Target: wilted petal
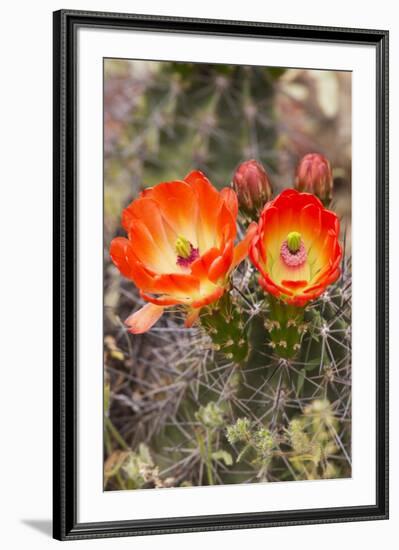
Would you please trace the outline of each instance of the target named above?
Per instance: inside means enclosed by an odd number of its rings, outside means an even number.
[[[164,310],[164,306],[155,305],[151,303],[148,303],[139,310],[130,316],[126,319],[125,323],[128,328],[129,332],[133,334],[141,334],[147,332],[159,319],[162,315]]]

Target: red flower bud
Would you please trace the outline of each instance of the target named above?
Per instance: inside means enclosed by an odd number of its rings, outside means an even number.
[[[265,204],[272,198],[272,187],[268,176],[262,164],[253,159],[240,163],[233,176],[232,185],[236,193],[241,210],[250,217],[255,216],[257,217]]]
[[[324,204],[328,203],[332,198],[333,182],[332,170],[328,159],[320,154],[312,153],[304,156],[299,163],[297,167],[295,183],[294,187],[299,191],[312,193],[318,197]]]

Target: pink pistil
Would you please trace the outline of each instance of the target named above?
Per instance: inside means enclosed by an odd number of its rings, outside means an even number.
[[[191,263],[195,261],[199,256],[199,249],[193,247],[190,243],[190,252],[189,256],[185,258],[185,257],[178,255],[176,264],[182,267],[189,267]]]
[[[296,252],[291,252],[288,246],[287,241],[284,241],[281,247],[280,252],[281,259],[282,259],[286,266],[291,267],[298,267],[302,266],[305,262],[307,258],[307,252],[302,241],[299,248]]]

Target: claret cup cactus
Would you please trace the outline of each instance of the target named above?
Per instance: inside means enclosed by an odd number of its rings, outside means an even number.
[[[110,257],[122,276],[138,289],[143,305],[125,318],[128,346],[107,340],[106,362],[112,365],[124,360],[143,337],[150,343],[145,361],[145,374],[136,378],[134,394],[129,399],[138,425],[118,429],[109,417],[113,393],[107,393],[106,441],[111,451],[113,439],[122,448],[112,453],[106,464],[106,488],[140,488],[341,477],[350,476],[350,325],[351,319],[350,258],[344,256],[338,216],[326,208],[316,194],[298,191],[298,181],[273,197],[268,171],[256,160],[241,163],[232,178],[232,186],[218,191],[201,171],[194,171],[182,179],[159,183],[147,189],[122,212],[122,223],[126,236],[117,237],[111,242]]]

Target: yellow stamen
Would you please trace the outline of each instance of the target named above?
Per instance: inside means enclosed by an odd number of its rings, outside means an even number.
[[[176,254],[180,257],[185,259],[190,257],[191,252],[191,245],[189,241],[184,237],[181,235],[179,235],[175,243],[175,248]]]

